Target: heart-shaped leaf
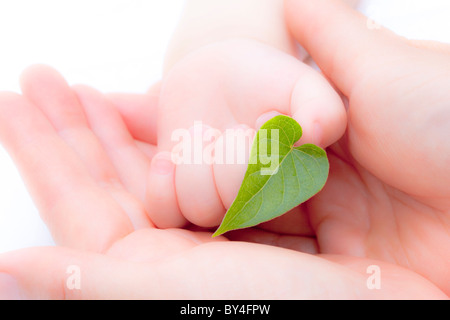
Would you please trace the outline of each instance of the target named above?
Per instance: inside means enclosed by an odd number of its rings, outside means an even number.
[[[236,198],[227,212],[220,226],[213,236],[217,236],[229,231],[254,226],[280,216],[317,194],[324,186],[328,177],[329,169],[329,164],[326,153],[323,149],[311,144],[307,144],[297,147],[293,146],[302,136],[301,126],[292,118],[280,115],[265,123],[257,133],[252,148],[249,160],[249,164],[242,184]]]

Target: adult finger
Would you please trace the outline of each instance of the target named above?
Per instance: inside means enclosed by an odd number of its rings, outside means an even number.
[[[112,101],[114,105],[120,113],[125,123],[133,137],[137,140],[152,144],[157,144],[157,117],[156,117],[159,100],[160,83],[159,82],[152,86],[148,93],[144,94],[114,93],[107,94],[107,97]]]
[[[104,184],[108,184],[119,179],[113,166],[98,139],[90,129],[83,109],[76,95],[71,89],[63,77],[55,70],[47,66],[39,65],[35,65],[25,70],[21,77],[21,88],[24,96],[42,111],[56,131],[67,144],[76,152],[87,168],[94,179]]]
[[[0,140],[15,162],[42,217],[49,228],[56,242],[67,246],[97,251],[103,251],[119,238],[129,233],[132,229],[131,223],[120,206],[114,202],[106,190],[98,187],[97,182],[93,179],[76,153],[61,138],[48,120],[39,109],[23,97],[13,93],[1,93],[0,98],[0,110],[2,114],[0,121]]]
[[[110,102],[96,91],[87,87],[78,87],[78,92],[72,89],[58,72],[47,66],[37,65],[29,68],[22,75],[21,87],[24,95],[42,111],[62,138],[76,152],[95,181],[109,192],[112,196],[125,210],[136,228],[149,227],[149,221],[141,203],[144,199],[145,187],[145,179],[141,177],[148,171],[149,159],[137,146],[129,133],[116,109],[112,107]],[[135,164],[130,168],[129,163]]]
[[[122,118],[109,99],[105,98],[100,92],[86,86],[73,86],[73,88],[79,100],[86,115],[90,128],[99,140],[108,157],[113,164],[120,180],[126,189],[143,201],[145,192],[146,181],[145,177],[150,165],[150,159],[140,149],[122,119]]]

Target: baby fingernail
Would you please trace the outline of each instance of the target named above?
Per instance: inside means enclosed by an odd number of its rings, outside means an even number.
[[[277,116],[281,115],[281,113],[277,111],[271,111],[261,115],[256,121],[256,122],[255,126],[258,131],[261,127],[263,125],[268,121]]]
[[[323,131],[322,127],[319,123],[315,122],[313,128],[313,133],[312,140],[313,138],[313,143],[318,146],[321,146],[322,141],[323,137]]]
[[[172,173],[174,169],[174,164],[171,158],[171,154],[168,152],[162,152],[164,153],[157,154],[153,159],[151,165],[151,170],[156,173],[162,175],[166,175]]]
[[[18,300],[23,299],[22,295],[17,282],[13,277],[5,273],[0,273],[0,300]]]

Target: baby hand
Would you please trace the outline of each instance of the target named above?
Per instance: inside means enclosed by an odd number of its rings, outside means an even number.
[[[197,161],[174,163],[175,158],[181,154],[175,147],[180,144],[179,130],[193,133],[192,137],[198,136],[204,140],[203,148],[225,140],[237,133],[227,129],[248,128],[247,134],[242,129],[240,135],[248,135],[251,141],[252,133],[263,123],[275,114],[283,114],[293,117],[303,127],[303,136],[300,143],[313,143],[324,148],[334,143],[343,135],[346,125],[346,112],[341,98],[322,75],[290,55],[256,41],[234,39],[215,43],[201,48],[187,56],[175,65],[164,79],[161,87],[158,120],[158,147],[161,152],[153,159],[147,190],[147,209],[152,220],[159,227],[180,227],[189,222],[202,227],[213,227],[219,225],[226,211],[236,196],[245,173],[249,150],[235,145],[235,150],[225,150],[236,154],[235,162],[224,161],[215,155],[214,161]],[[211,130],[197,130],[200,123]],[[238,161],[240,156],[244,161]]]

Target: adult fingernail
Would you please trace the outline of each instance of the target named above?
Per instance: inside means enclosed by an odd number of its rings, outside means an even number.
[[[23,296],[21,295],[21,291],[16,280],[11,276],[8,274],[4,273],[0,273],[0,300],[18,300],[23,299]]]
[[[174,169],[174,164],[171,158],[171,154],[168,152],[164,152],[156,155],[154,157],[151,164],[151,170],[155,173],[162,175],[166,175],[172,173]]]

